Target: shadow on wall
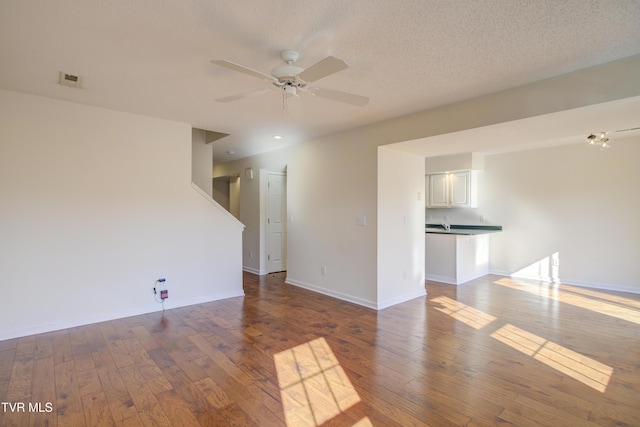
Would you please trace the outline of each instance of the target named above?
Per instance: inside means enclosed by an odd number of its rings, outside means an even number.
[[[213,190],[212,195],[213,199],[238,219],[240,219],[240,179],[239,175],[233,175],[229,176],[224,176],[213,178]]]

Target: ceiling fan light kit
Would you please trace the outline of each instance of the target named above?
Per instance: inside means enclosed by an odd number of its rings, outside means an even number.
[[[296,86],[292,85],[285,85],[284,87],[283,85],[283,90],[285,98],[294,97],[292,96],[297,96],[297,91]]]
[[[249,68],[227,60],[212,60],[211,63],[231,70],[249,75],[271,83],[282,91],[283,97],[283,103],[288,98],[297,97],[299,92],[330,100],[361,107],[367,105],[370,100],[366,97],[334,90],[312,87],[308,87],[308,84],[348,68],[347,64],[340,59],[330,56],[305,69],[294,65],[299,57],[299,52],[291,50],[284,50],[280,55],[286,64],[274,68],[270,75]],[[272,92],[270,88],[215,99],[219,102],[229,102],[245,98]]]

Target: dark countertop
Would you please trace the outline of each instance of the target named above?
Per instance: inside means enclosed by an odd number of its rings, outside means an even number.
[[[446,231],[441,224],[425,224],[425,232],[429,234],[442,234],[465,235],[476,235],[494,233],[502,231],[502,226],[490,225],[450,225],[450,231]]]

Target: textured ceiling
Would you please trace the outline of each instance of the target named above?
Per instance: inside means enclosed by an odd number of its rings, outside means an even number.
[[[189,123],[194,127],[231,134],[213,143],[216,162],[231,159],[223,153],[233,150],[240,157],[277,148],[319,136],[467,99],[640,53],[640,0],[446,0],[300,0],[296,1],[82,0],[0,0],[0,88]],[[269,87],[264,81],[210,64],[210,59],[226,59],[266,73],[282,63],[278,53],[288,48],[300,51],[299,67],[307,67],[329,55],[343,59],[351,67],[317,82],[317,86],[369,96],[370,104],[362,108],[306,96],[289,103],[290,114],[282,115],[282,96],[276,92],[231,103],[217,103],[216,98]],[[57,85],[59,71],[83,76],[83,90]],[[275,133],[285,136],[280,142],[270,139]]]

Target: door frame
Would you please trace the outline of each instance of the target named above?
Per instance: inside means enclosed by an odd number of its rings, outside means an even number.
[[[259,169],[260,185],[260,271],[260,275],[268,274],[268,261],[267,259],[269,251],[268,244],[268,232],[269,228],[268,219],[269,188],[268,183],[269,179],[269,175],[283,176],[285,180],[283,189],[284,207],[282,211],[282,224],[284,237],[282,250],[283,254],[283,266],[285,271],[287,267],[287,246],[288,242],[287,225],[287,174],[286,167],[284,171],[271,171],[264,169]]]

